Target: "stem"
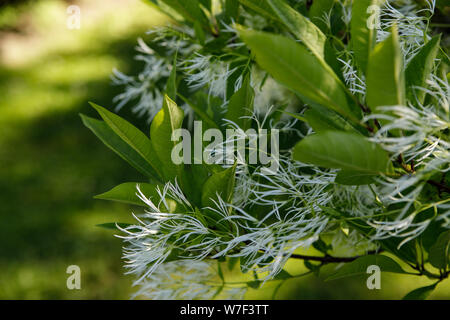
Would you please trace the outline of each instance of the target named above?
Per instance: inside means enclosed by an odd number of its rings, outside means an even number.
[[[291,258],[304,260],[315,261],[321,262],[325,264],[328,263],[346,263],[351,262],[361,257],[362,256],[348,257],[335,257],[327,255],[322,257],[316,256],[311,256],[298,254],[294,254],[290,256]],[[383,251],[379,250],[377,251],[370,251],[366,254],[370,255],[374,255]]]
[[[450,193],[450,187],[446,185],[440,183],[432,180],[427,180],[427,183],[436,187],[441,191],[448,193]]]

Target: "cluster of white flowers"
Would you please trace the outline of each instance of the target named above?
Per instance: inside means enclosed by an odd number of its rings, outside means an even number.
[[[417,9],[417,4],[412,0],[387,0],[381,8],[380,17],[381,23],[381,27],[378,31],[377,38],[377,42],[384,40],[390,35],[390,30],[394,24],[398,27],[399,34],[402,39],[401,45],[404,55],[405,61],[409,62],[414,55],[423,45],[425,41],[429,39],[428,31],[428,25],[430,20],[434,13],[435,9],[436,0],[427,0],[425,1],[428,7],[425,9]]]
[[[135,76],[129,76],[115,69],[111,78],[114,85],[120,86],[124,86],[124,91],[115,97],[113,101],[116,105],[116,111],[118,111],[128,104],[133,104],[132,111],[140,117],[144,117],[150,122],[161,108],[163,103],[163,96],[165,89],[165,84],[171,72],[173,62],[171,57],[176,53],[180,55],[188,55],[197,49],[198,45],[191,43],[188,39],[193,36],[193,32],[190,28],[172,27],[156,27],[147,33],[159,47],[165,49],[165,55],[161,56],[146,44],[143,39],[139,38],[136,49],[139,54],[134,59],[143,63],[144,65],[141,72]]]
[[[227,145],[253,140],[234,123],[227,121],[237,131],[218,148],[226,158],[237,164],[233,203],[226,203],[219,197],[214,199],[214,206],[205,209],[215,213],[221,219],[217,222],[228,226],[227,231],[212,229],[185,197],[177,184],[167,183],[163,189],[158,189],[159,199],[149,199],[138,189],[138,196],[147,206],[147,213],[136,217],[138,224],[121,229],[126,246],[124,254],[129,272],[138,276],[136,283],[142,287],[136,295],[156,299],[172,299],[214,298],[220,292],[228,297],[241,298],[245,292],[244,287],[227,287],[217,279],[216,261],[211,259],[230,257],[240,258],[242,268],[265,274],[265,279],[270,279],[280,272],[288,259],[299,248],[307,249],[324,234],[332,234],[333,252],[343,256],[356,254],[377,248],[374,241],[391,237],[402,238],[401,245],[421,234],[432,220],[415,221],[418,213],[429,208],[421,205],[419,197],[432,172],[448,172],[450,168],[450,145],[439,134],[450,127],[449,112],[450,87],[448,82],[433,75],[428,80],[428,89],[417,88],[428,92],[432,103],[422,104],[415,101],[405,106],[389,106],[378,108],[378,113],[367,116],[363,121],[382,120],[384,125],[370,138],[390,153],[394,162],[401,154],[403,163],[414,163],[410,173],[402,176],[386,176],[378,179],[378,186],[343,186],[333,184],[338,170],[326,170],[292,160],[289,152],[284,150],[278,160],[278,171],[276,175],[267,174],[262,167],[249,166],[245,158],[231,151],[227,155]],[[216,56],[200,54],[178,37],[167,37],[167,28],[153,31],[167,48],[174,48],[190,59],[177,66],[192,90],[206,89],[210,95],[222,98],[226,112],[228,79],[236,70]],[[152,119],[162,104],[161,89],[155,85],[159,80],[169,76],[171,66],[165,58],[159,57],[140,40],[140,55],[136,58],[145,62],[145,67],[138,79],[116,72],[115,83],[126,86],[126,92],[116,97],[120,108],[131,100],[140,98],[133,110]],[[429,8],[419,12],[411,0],[386,1],[381,11],[381,26],[377,41],[385,39],[394,23],[398,26],[401,45],[407,63],[428,38],[427,27],[435,5],[435,0],[428,1]],[[255,111],[250,117],[258,128],[268,127],[300,134],[294,127],[296,121],[265,124],[271,113],[271,106],[291,99],[286,90],[256,67],[251,73],[252,85],[256,92]],[[324,207],[338,207],[354,218],[363,218],[376,231],[369,240],[355,231],[345,234],[341,230],[333,231],[330,227],[333,222],[324,211]],[[340,57],[344,79],[349,90],[363,98],[366,93],[365,78],[357,72],[350,51]],[[450,228],[450,204],[446,200],[430,205],[443,212],[439,219],[445,227]],[[267,23],[266,18],[244,13],[245,25],[260,29]],[[351,7],[348,2],[340,2],[344,13],[343,20],[348,25],[351,19]],[[386,212],[386,208],[393,203],[404,204],[399,211]],[[258,215],[248,212],[252,206],[260,207]],[[242,77],[236,81],[235,92],[242,86]],[[400,136],[389,135],[395,131],[405,132]],[[226,26],[226,32],[237,32],[233,28]],[[182,260],[171,261],[173,253]],[[183,33],[194,35],[192,29]],[[326,16],[324,22],[331,20]]]
[[[243,299],[247,287],[240,285],[225,285],[217,275],[217,261],[209,260],[198,261],[186,260],[177,260],[162,264],[139,284],[140,289],[132,298],[141,297],[153,300],[173,300],[180,299],[184,300],[207,299],[212,299],[220,295],[229,299],[238,300]]]
[[[221,98],[225,98],[227,93],[227,81],[229,77],[236,69],[230,69],[229,64],[222,61],[213,56],[204,56],[199,53],[195,53],[194,57],[183,63],[186,66],[182,68],[188,78],[186,80],[192,89],[209,88],[209,94]]]
[[[135,77],[128,76],[117,70],[113,71],[112,81],[114,85],[124,86],[124,92],[116,96],[113,101],[116,105],[116,111],[118,111],[125,105],[131,102],[135,102],[135,106],[131,110],[141,117],[146,117],[150,122],[161,108],[163,101],[163,88],[157,85],[160,81],[168,78],[170,74],[172,66],[168,63],[166,59],[157,55],[152,49],[148,47],[142,39],[139,39],[137,49],[140,53],[135,59],[144,63],[142,71]]]

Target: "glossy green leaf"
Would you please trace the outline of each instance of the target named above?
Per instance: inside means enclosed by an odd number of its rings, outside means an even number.
[[[174,10],[179,14],[185,19],[190,22],[194,23],[197,21],[205,26],[209,24],[209,20],[203,11],[200,6],[200,2],[197,0],[188,0],[190,1],[182,0],[159,0],[163,2]]]
[[[190,100],[180,94],[177,95],[185,102],[185,103],[191,107],[194,111],[201,119],[203,121],[211,128],[219,128],[218,126],[212,118],[201,108],[195,104]]]
[[[375,175],[374,175],[370,173],[354,171],[342,170],[340,171],[339,171],[336,177],[335,182],[342,185],[367,185],[373,183]]]
[[[359,0],[357,1],[353,1],[352,9],[351,32],[351,42],[356,62],[360,68],[365,73],[366,71],[370,53],[372,52],[376,44],[377,30],[376,25],[378,18],[381,3],[385,0]]]
[[[155,152],[160,161],[164,165],[162,169],[165,177],[168,180],[174,180],[177,176],[179,181],[183,170],[183,164],[177,165],[172,161],[172,149],[178,142],[176,141],[172,141],[172,135],[175,130],[181,128],[184,117],[184,111],[178,107],[175,102],[165,95],[163,107],[153,119],[150,130],[151,141]]]
[[[327,30],[327,26],[324,20],[325,15],[328,15],[332,9],[336,1],[334,0],[322,0],[320,1],[313,1],[311,6],[309,10],[309,17],[314,24],[318,26],[321,30],[325,32]]]
[[[304,117],[308,123],[314,130],[316,132],[331,130],[350,131],[348,132],[360,133],[352,125],[334,111],[318,105],[313,106],[304,113]]]
[[[207,10],[211,11],[212,5],[212,0],[199,0],[199,1]]]
[[[261,286],[262,282],[263,281],[258,280],[254,280],[252,281],[248,281],[247,284],[248,287],[253,289],[257,289]]]
[[[299,114],[297,114],[283,110],[277,110],[278,112],[286,114],[294,118],[304,122],[307,122],[307,119],[303,116]]]
[[[283,269],[272,279],[277,280],[286,280],[292,278],[292,275],[288,272],[285,270]]]
[[[213,206],[215,200],[216,202],[219,195],[223,201],[229,204],[232,198],[235,181],[236,164],[235,165],[225,170],[217,173],[212,174],[205,183],[202,190],[202,205],[205,207]]]
[[[407,96],[410,101],[416,101],[415,96],[422,104],[425,97],[425,91],[414,89],[417,87],[426,88],[426,81],[430,75],[438,52],[440,43],[440,35],[434,37],[424,46],[421,49],[411,60],[408,65],[405,72]]]
[[[266,17],[271,19],[275,19],[277,17],[276,16],[269,5],[266,0],[239,0],[240,3],[245,6]]]
[[[144,133],[119,116],[94,103],[90,103],[92,107],[96,109],[99,114],[108,125],[121,139],[138,153],[143,159],[147,161],[158,175],[158,177],[162,177],[161,172],[161,163],[157,156],[150,140]]]
[[[431,247],[429,251],[429,262],[435,267],[439,269],[445,269],[449,263],[450,259],[450,230],[447,231],[440,234],[437,240]]]
[[[228,19],[236,21],[238,16],[239,10],[239,0],[225,0],[225,12],[226,14]]]
[[[348,103],[346,93],[342,83],[334,73],[330,67],[325,65],[316,57],[311,54],[305,47],[293,40],[285,37],[257,31],[247,30],[241,28],[239,32],[242,39],[250,48],[255,55],[258,63],[262,68],[268,72],[277,80],[292,90],[320,105],[333,109],[340,114],[353,120],[354,122],[359,123],[358,119],[354,114]]]
[[[166,95],[170,98],[175,101],[177,97],[177,54],[175,54],[172,66],[172,69],[166,85]]]
[[[386,256],[382,255],[367,255],[359,258],[355,260],[342,266],[338,271],[327,278],[326,280],[334,280],[357,275],[367,274],[367,268],[372,265],[376,265],[380,268],[381,272],[388,272],[393,273],[406,274],[406,273],[397,262],[390,258]]]
[[[389,158],[386,152],[376,144],[369,141],[364,137],[355,134],[338,131],[325,131],[307,137],[298,143],[294,149],[293,156],[294,159],[302,162],[328,168],[334,168],[360,172],[376,174],[386,172],[389,164]]]
[[[239,261],[239,257],[228,257],[227,260],[227,267],[229,271],[232,271],[235,267]]]
[[[324,50],[326,39],[326,37],[318,27],[308,19],[291,7],[283,0],[266,0],[269,5],[278,18],[295,37],[301,41],[316,57],[324,58]]]
[[[426,300],[432,292],[433,292],[437,285],[437,283],[432,285],[419,288],[412,291],[406,295],[403,299],[404,300]]]
[[[150,178],[158,180],[161,178],[155,170],[146,160],[146,159],[120,138],[105,122],[82,115],[80,115],[85,126],[91,130],[102,142],[141,173]]]
[[[160,197],[156,190],[156,186],[148,183],[143,183],[130,182],[121,184],[106,192],[99,195],[95,196],[96,199],[107,200],[119,202],[141,206],[147,206],[138,196],[138,191],[137,189],[138,185],[144,195],[152,201],[158,203],[160,199]]]
[[[394,27],[391,35],[385,40],[377,45],[371,53],[369,59],[366,84],[367,84],[367,104],[374,110],[381,106],[405,105],[405,83],[403,65],[403,57],[399,42],[397,28]]]
[[[179,13],[164,2],[164,0],[143,0],[144,2],[148,4],[152,7],[171,18],[172,19],[177,21],[181,21],[184,20],[183,16],[179,14]]]
[[[250,127],[251,123],[251,119],[247,118],[252,115],[253,111],[253,105],[255,93],[250,83],[250,77],[248,73],[243,81],[242,86],[230,99],[227,112],[225,118],[236,123],[239,127],[245,131]]]
[[[194,24],[194,29],[196,37],[201,45],[203,46],[205,44],[206,38],[205,32],[204,32],[200,23],[201,22],[196,21]]]

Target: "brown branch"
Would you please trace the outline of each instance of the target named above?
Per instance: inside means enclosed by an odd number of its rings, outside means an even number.
[[[450,187],[446,185],[440,183],[432,180],[427,180],[427,183],[436,187],[441,191],[448,193],[450,193]]]
[[[322,257],[297,254],[293,254],[289,257],[291,258],[304,260],[315,261],[321,262],[325,264],[328,263],[346,263],[354,261],[362,256],[348,257],[335,257],[327,255]],[[366,254],[368,255],[372,255],[377,254],[382,252],[382,250],[377,250],[379,251],[370,251]]]

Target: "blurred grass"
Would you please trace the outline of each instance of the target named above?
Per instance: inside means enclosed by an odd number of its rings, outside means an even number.
[[[151,25],[164,22],[164,18],[149,7],[139,1],[113,1],[106,7],[104,1],[79,1],[82,12],[82,26],[80,30],[66,29],[66,4],[59,1],[43,1],[31,3],[18,8],[8,8],[8,17],[17,10],[16,21],[8,21],[8,32],[0,32],[2,56],[0,68],[0,219],[1,242],[0,247],[0,299],[119,299],[128,299],[132,290],[130,278],[123,275],[121,256],[121,243],[111,232],[98,228],[96,224],[120,220],[130,220],[129,207],[96,201],[91,198],[121,182],[143,180],[138,174],[107,148],[81,124],[78,112],[94,115],[86,103],[91,100],[108,107],[119,89],[111,86],[109,76],[114,67],[127,71],[138,68],[133,61],[136,38],[143,35]],[[66,289],[66,267],[73,264],[79,265],[82,273],[82,291]]]
[[[132,60],[136,38],[153,25],[165,22],[164,18],[138,0],[120,0],[105,2],[100,0],[78,1],[82,11],[82,26],[80,30],[66,29],[66,3],[54,0],[27,3],[19,7],[1,9],[0,14],[0,228],[0,299],[128,299],[133,291],[130,277],[124,275],[121,257],[121,241],[113,237],[113,233],[96,227],[99,223],[130,220],[130,207],[93,200],[92,196],[125,181],[139,181],[143,178],[98,141],[81,123],[78,112],[96,116],[86,102],[90,100],[110,108],[112,98],[121,90],[110,85],[109,75],[114,67],[131,73],[140,67]],[[431,283],[427,280],[410,277],[384,275],[380,292],[366,289],[366,277],[327,282],[313,276],[287,281],[276,295],[278,299],[382,299],[400,298],[412,289]],[[82,274],[82,290],[69,291],[66,287],[66,267],[73,264],[80,266]],[[267,284],[264,290],[249,290],[248,298],[270,299],[277,282]],[[449,298],[450,284],[448,280],[435,291],[433,298]],[[287,269],[291,274],[300,274],[306,271],[301,261],[288,262]],[[121,114],[136,123],[136,119],[126,112]],[[244,278],[234,273],[229,276],[234,280]]]

